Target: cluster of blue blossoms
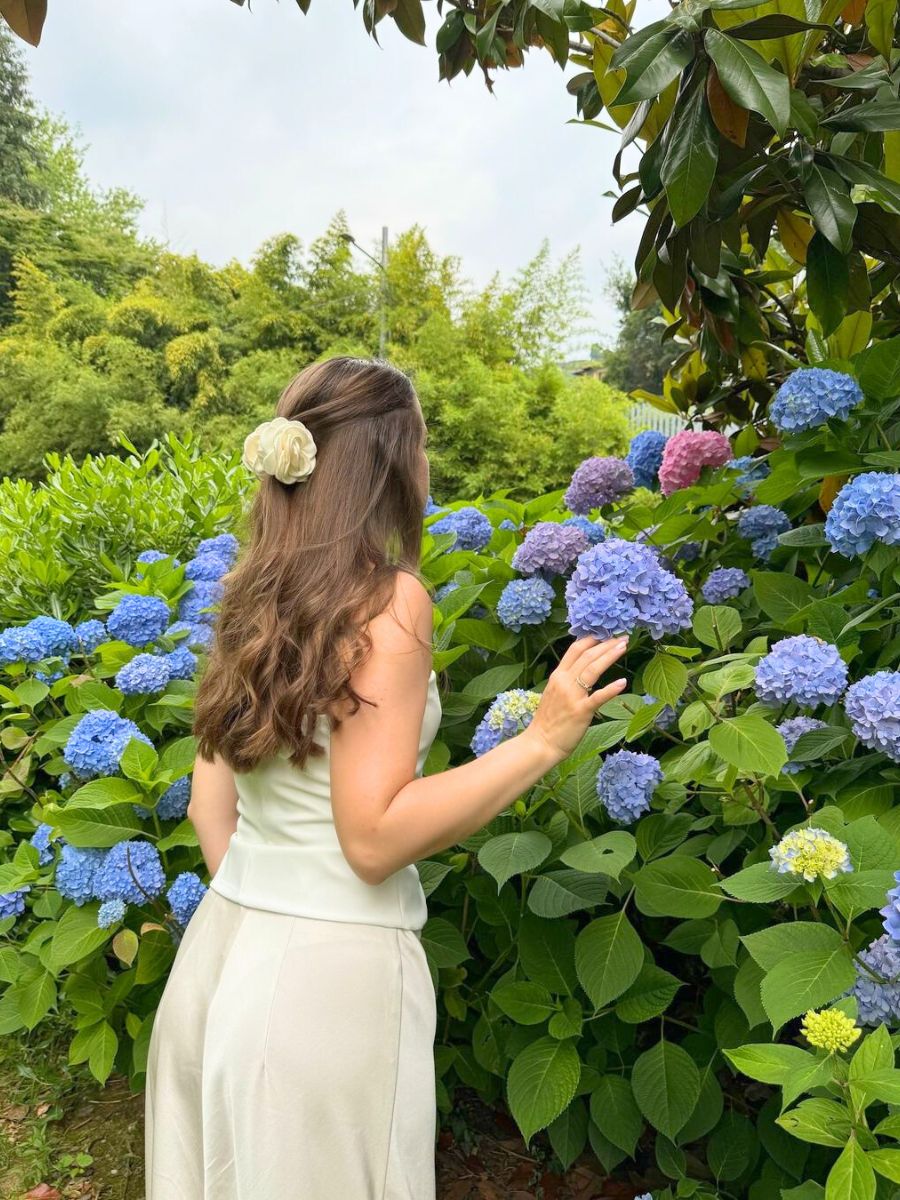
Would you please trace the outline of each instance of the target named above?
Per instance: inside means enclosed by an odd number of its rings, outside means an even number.
[[[792,753],[801,736],[806,733],[819,729],[827,728],[826,723],[817,719],[801,715],[785,720],[776,726],[777,731],[782,735],[788,754]],[[806,763],[787,762],[782,769],[782,774],[796,774],[810,764]]]
[[[605,758],[597,776],[597,793],[601,803],[611,818],[619,823],[632,823],[650,809],[653,792],[663,779],[662,768],[655,758],[645,753],[623,750]]]
[[[858,1021],[860,1025],[876,1027],[883,1023],[890,1025],[900,1021],[900,947],[888,934],[884,934],[857,954],[863,964],[887,982],[881,982],[857,965],[857,977],[851,993],[858,1003]]]
[[[470,744],[474,754],[479,757],[506,740],[520,733],[529,725],[538,706],[541,696],[539,692],[516,688],[500,693],[491,704],[476,728]]]
[[[647,430],[636,435],[631,441],[626,460],[633,474],[634,486],[649,489],[659,489],[658,473],[662,460],[668,435],[654,430]]]
[[[136,738],[151,747],[153,742],[139,729],[136,723],[110,710],[95,709],[86,713],[73,728],[63,749],[63,758],[75,778],[85,781],[96,777],[116,774],[119,770],[121,757],[131,739]]]
[[[790,521],[786,514],[779,509],[769,505],[760,504],[743,511],[738,519],[737,528],[739,536],[750,541],[753,554],[760,559],[767,559],[778,545],[778,535],[791,529]]]
[[[570,631],[576,637],[591,635],[603,639],[646,628],[655,640],[691,625],[693,605],[682,581],[663,567],[652,549],[637,543],[613,538],[593,547],[581,555],[565,590]]]
[[[835,646],[818,638],[807,635],[798,635],[778,640],[756,667],[755,682],[757,696],[765,703],[782,704],[792,701],[803,707],[813,708],[820,704],[831,704],[839,700],[847,685],[848,673],[846,664]]]
[[[714,569],[703,584],[701,589],[703,597],[709,605],[719,605],[731,598],[737,597],[742,591],[750,585],[749,576],[740,568],[723,568]]]
[[[738,472],[736,481],[738,489],[742,495],[748,496],[752,494],[756,487],[760,483],[771,474],[771,469],[766,459],[748,455],[736,458],[727,464],[728,469]]]
[[[544,623],[550,615],[555,595],[552,584],[537,574],[528,578],[512,580],[506,584],[497,602],[496,615],[499,622],[505,627],[518,633],[524,625],[539,625]]]
[[[882,752],[895,762],[900,762],[900,672],[883,670],[864,677],[849,687],[844,700],[844,709],[854,733],[863,745]]]
[[[429,530],[434,534],[444,534],[451,533],[455,535],[455,539],[450,548],[454,550],[482,551],[488,544],[494,531],[489,519],[474,506],[465,506],[449,512],[431,525]]]
[[[792,433],[805,431],[822,426],[830,419],[847,420],[852,410],[863,401],[863,392],[855,379],[847,374],[824,368],[805,368],[794,371],[777,391],[769,409],[770,419],[779,431]]]
[[[537,575],[546,578],[566,574],[581,554],[589,548],[590,544],[586,533],[576,525],[551,522],[540,522],[529,531],[514,553],[511,564],[513,569],[527,576]]]
[[[848,558],[863,555],[877,542],[887,545],[900,545],[900,475],[883,472],[866,472],[854,477],[838,493],[825,521],[825,536],[832,550]]]
[[[595,545],[605,540],[608,535],[608,530],[601,520],[592,520],[585,515],[577,514],[563,520],[562,525],[574,526],[581,530],[587,538],[589,546]]]

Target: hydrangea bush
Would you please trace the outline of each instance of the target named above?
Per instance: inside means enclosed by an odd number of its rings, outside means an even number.
[[[567,489],[521,501],[501,491],[473,502],[428,505],[422,567],[434,586],[435,667],[443,681],[444,721],[424,767],[428,774],[488,753],[530,723],[547,677],[574,635],[627,633],[629,690],[603,707],[575,752],[464,844],[418,864],[431,912],[422,938],[439,996],[438,1102],[446,1114],[460,1084],[509,1107],[526,1140],[537,1138],[563,1167],[591,1153],[614,1179],[610,1194],[760,1200],[889,1200],[900,1173],[900,1077],[892,1038],[900,1033],[900,672],[900,538],[882,497],[895,495],[897,409],[868,396],[866,370],[835,363],[822,422],[802,379],[782,394],[795,420],[761,445],[756,431],[680,440],[668,457],[658,438],[639,442],[629,460],[588,459]],[[195,674],[212,631],[220,579],[235,548],[228,539],[172,556],[143,553],[134,574],[114,582],[68,631],[47,614],[1,633],[5,828],[0,876],[0,1029],[32,1029],[54,1009],[72,1023],[72,1057],[103,1080],[115,1068],[140,1084],[154,1010],[180,936],[209,884],[186,812],[194,750],[188,734]]]

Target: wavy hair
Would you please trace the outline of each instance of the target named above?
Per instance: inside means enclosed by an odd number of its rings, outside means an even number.
[[[347,700],[351,714],[368,701],[350,686],[350,675],[372,649],[366,623],[389,604],[398,570],[408,570],[428,586],[419,569],[427,482],[422,467],[425,427],[413,385],[403,373],[382,361],[337,356],[305,368],[285,387],[274,415],[303,420],[318,446],[315,469],[305,481],[287,486],[272,476],[263,476],[250,510],[246,543],[226,578],[210,655],[198,687],[193,727],[200,755],[208,760],[217,754],[237,772],[247,771],[285,748],[296,766],[324,751],[314,740],[316,721],[324,713],[333,729],[340,722],[329,710]]]

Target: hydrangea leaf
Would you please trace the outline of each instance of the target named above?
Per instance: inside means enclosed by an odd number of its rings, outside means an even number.
[[[617,1075],[605,1075],[599,1081],[590,1096],[590,1111],[591,1117],[603,1135],[618,1148],[625,1151],[629,1157],[633,1157],[637,1142],[644,1127],[644,1122],[635,1100],[631,1085],[626,1079]]]
[[[795,1071],[803,1069],[816,1061],[811,1053],[797,1046],[767,1043],[769,1044],[752,1044],[723,1050],[724,1056],[743,1074],[760,1082],[781,1086]]]
[[[594,920],[581,931],[576,940],[575,949],[575,965],[579,980],[595,1008],[599,1009],[626,991],[638,976],[644,960],[644,947],[624,912],[620,911]]]
[[[595,908],[604,902],[608,890],[606,880],[596,875],[571,869],[552,871],[540,874],[535,880],[528,894],[528,907],[537,915],[544,918],[555,919],[583,909]]]
[[[697,860],[683,856],[678,856],[647,863],[635,877],[636,901],[641,911],[649,915],[701,918],[712,915],[725,898],[719,890],[717,880],[711,869]]]
[[[818,1145],[844,1148],[851,1131],[850,1117],[846,1107],[834,1101],[821,1098],[811,1098],[803,1101],[793,1109],[776,1119],[776,1123],[796,1138]]]
[[[527,1144],[535,1132],[544,1128],[564,1111],[574,1097],[581,1074],[581,1063],[573,1040],[559,1041],[547,1035],[533,1042],[518,1054],[512,1063],[507,1081],[507,1096],[511,1111]]]
[[[734,766],[740,771],[752,775],[777,775],[787,761],[788,757],[783,737],[762,717],[750,714],[724,720],[709,731],[709,742],[715,752],[726,762]]]
[[[856,974],[850,952],[842,943],[839,947],[823,950],[803,950],[780,962],[766,974],[761,986],[761,999],[773,1028],[778,1029],[789,1020],[813,1009],[829,1003],[853,986]]]
[[[700,1094],[700,1075],[695,1062],[681,1046],[662,1040],[649,1050],[640,1055],[633,1067],[632,1084],[635,1098],[642,1113],[651,1125],[673,1141],[690,1118]]]
[[[727,1112],[707,1143],[707,1161],[717,1180],[732,1181],[738,1178],[752,1165],[759,1153],[759,1140],[752,1123],[736,1112]]]
[[[626,831],[612,831],[585,842],[575,844],[559,855],[562,862],[578,871],[599,873],[617,880],[622,869],[632,861],[636,852],[635,838]]]
[[[92,903],[82,907],[72,906],[66,910],[55,928],[45,960],[47,967],[57,973],[64,967],[76,962],[108,942],[109,932],[97,927],[97,914],[99,905]]]
[[[706,605],[696,611],[693,621],[693,630],[695,635],[703,644],[724,652],[740,633],[742,629],[742,623],[739,613],[733,607],[718,605]]]
[[[868,1162],[874,1168],[876,1172],[894,1183],[900,1183],[900,1149],[885,1147],[867,1153]]]
[[[490,993],[491,998],[503,1013],[518,1023],[524,1025],[534,1025],[547,1021],[557,1008],[549,991],[541,985],[527,981],[511,981],[498,984]]]
[[[719,886],[728,894],[738,899],[754,903],[768,903],[782,899],[802,885],[802,880],[789,874],[781,874],[773,869],[771,863],[757,863],[722,881]]]
[[[109,848],[142,829],[141,822],[130,803],[112,805],[103,809],[53,808],[45,814],[70,844],[77,847]]]
[[[865,1153],[854,1136],[847,1144],[830,1171],[826,1181],[825,1200],[874,1200],[877,1186],[874,1170]]]
[[[804,950],[828,952],[842,947],[843,943],[839,933],[833,927],[820,923],[808,921],[795,921],[782,923],[742,937],[742,941],[752,957],[764,971],[769,971],[781,962]]]
[[[758,572],[753,572],[753,588],[757,601],[767,616],[777,623],[784,624],[806,608],[812,598],[812,590],[809,584],[794,576],[773,572]]]
[[[684,985],[675,976],[652,963],[647,962],[642,967],[640,973],[634,982],[615,1004],[616,1017],[627,1024],[636,1024],[651,1020],[666,1011],[679,990]]]
[[[670,705],[674,706],[683,694],[688,682],[688,670],[684,663],[667,654],[657,652],[645,668],[643,676],[644,685],[649,694]]]

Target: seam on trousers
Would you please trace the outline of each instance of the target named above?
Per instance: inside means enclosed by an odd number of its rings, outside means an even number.
[[[270,1032],[271,1020],[278,994],[285,960],[293,940],[296,918],[291,917],[284,947],[274,980],[271,997],[267,1014],[262,1056],[263,1076],[268,1077],[268,1047]]]
[[[380,1200],[385,1200],[388,1177],[390,1169],[393,1137],[394,1120],[400,1072],[403,1020],[403,1015],[405,1004],[405,997],[403,973],[403,957],[400,942],[400,931],[395,929],[395,942],[397,950],[400,978],[399,994],[400,998],[400,1013],[398,1021],[395,1080],[388,1131],[388,1137],[385,1170]]]

